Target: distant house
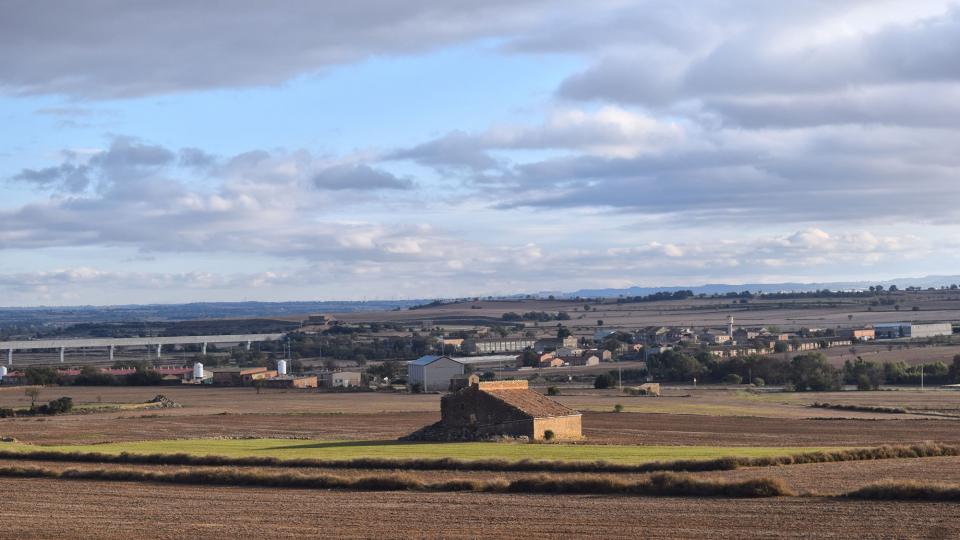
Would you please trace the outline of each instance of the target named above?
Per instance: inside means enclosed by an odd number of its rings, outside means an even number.
[[[597,329],[593,335],[593,339],[594,343],[601,343],[608,337],[616,333],[616,330],[606,329]]]
[[[732,336],[726,333],[712,330],[703,331],[699,336],[699,340],[709,344],[723,344],[732,341]]]
[[[334,372],[331,376],[331,386],[335,388],[341,388],[356,387],[361,385],[361,372],[354,372],[344,371],[342,372]]]
[[[593,355],[599,357],[600,361],[611,361],[614,354],[610,351],[605,349],[586,349],[580,356],[584,356]]]
[[[555,353],[556,356],[566,357],[573,356],[580,356],[583,352],[583,348],[573,347],[568,347],[564,346],[566,347],[561,347],[556,350]]]
[[[585,354],[578,356],[560,357],[567,364],[571,366],[592,366],[599,365],[600,359],[596,354]]]
[[[843,328],[837,332],[838,337],[849,339],[852,341],[871,341],[875,339],[876,335],[873,328]]]
[[[462,377],[465,372],[465,365],[447,356],[427,355],[408,363],[407,382],[410,389],[419,384],[422,391],[444,391],[448,389],[451,379]]]
[[[471,381],[470,385],[441,398],[441,426],[448,431],[470,432],[472,436],[525,436],[537,441],[548,437],[547,432],[557,439],[578,439],[582,437],[580,413],[528,388],[527,380],[511,381],[481,382]]]
[[[544,357],[541,357],[539,361],[539,367],[543,368],[548,367],[560,367],[564,365],[564,361],[560,358],[552,355],[548,356],[544,355]]]
[[[577,338],[573,336],[568,336],[564,338],[546,338],[537,340],[534,344],[533,349],[537,354],[556,350],[561,347],[577,347]]]

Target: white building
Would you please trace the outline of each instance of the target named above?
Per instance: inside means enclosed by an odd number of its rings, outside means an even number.
[[[925,338],[939,336],[948,336],[953,334],[952,323],[879,323],[874,325],[874,331],[876,339],[919,338]]]
[[[360,386],[361,382],[361,372],[334,372],[331,376],[331,386],[336,388],[341,387],[346,388]]]
[[[427,355],[408,363],[407,381],[409,386],[420,385],[424,391],[448,391],[451,379],[463,377],[465,373],[465,365],[447,356]]]

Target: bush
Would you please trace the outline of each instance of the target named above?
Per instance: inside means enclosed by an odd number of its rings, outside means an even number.
[[[754,377],[752,383],[753,385],[757,387],[761,387],[765,386],[765,380],[759,377]]]
[[[609,388],[612,384],[612,380],[610,376],[606,374],[599,374],[594,380],[594,389],[605,389]]]
[[[739,375],[734,373],[730,373],[723,377],[723,383],[736,385],[741,384],[743,378]]]
[[[546,392],[548,396],[555,396],[560,395],[560,389],[555,386],[551,386],[547,388],[547,392]]]
[[[554,431],[550,430],[545,430],[544,435],[544,440],[549,441],[551,441],[555,439],[555,435]]]
[[[162,375],[157,371],[150,369],[138,369],[134,373],[126,376],[126,384],[134,386],[150,386],[159,385],[162,381]]]
[[[113,385],[117,383],[116,379],[113,375],[106,373],[95,367],[91,366],[86,366],[81,369],[80,373],[74,380],[74,385],[87,386],[100,386]]]
[[[73,406],[72,398],[68,397],[62,397],[45,404],[37,407],[33,407],[29,410],[28,415],[53,415],[66,413],[71,411]]]
[[[410,388],[411,392],[415,394],[419,394],[423,392],[423,387],[422,383],[414,383],[416,384],[412,384]]]
[[[623,412],[624,408],[623,405],[618,403],[619,404],[615,404],[614,409],[613,409],[615,413],[619,413]]]

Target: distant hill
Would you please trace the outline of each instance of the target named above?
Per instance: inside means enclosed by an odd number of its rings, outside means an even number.
[[[112,306],[16,307],[0,307],[0,323],[40,323],[73,324],[87,322],[179,321],[230,318],[267,318],[300,314],[361,311],[386,311],[406,308],[423,303],[423,300],[404,300],[400,301],[314,301],[292,302],[210,302],[179,304],[120,305]]]
[[[893,284],[902,289],[909,287],[918,287],[922,288],[948,286],[952,284],[960,284],[960,276],[928,276],[913,278],[904,278],[876,281],[821,282],[813,283],[800,283],[788,282],[780,283],[710,284],[690,286],[641,287],[594,289],[582,289],[567,293],[541,293],[541,295],[550,294],[559,297],[595,297],[643,296],[662,291],[671,292],[679,290],[691,290],[696,294],[721,294],[744,291],[768,293],[787,292],[806,292],[827,289],[835,291],[840,290],[864,290],[871,286],[882,285],[886,288]]]

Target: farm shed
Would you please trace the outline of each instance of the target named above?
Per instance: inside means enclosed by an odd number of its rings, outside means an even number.
[[[468,432],[475,436],[525,436],[535,440],[544,440],[546,431],[552,431],[557,439],[581,439],[581,414],[529,388],[526,380],[512,381],[471,382],[469,386],[443,397],[441,401],[441,426],[449,432]]]
[[[318,385],[317,377],[312,375],[306,376],[284,375],[271,378],[263,379],[261,383],[264,387],[273,388],[316,388]]]
[[[446,391],[449,386],[451,379],[462,377],[466,371],[463,364],[447,356],[427,355],[408,363],[408,371],[407,378],[408,384],[411,388],[415,385],[421,385],[422,391]]]

